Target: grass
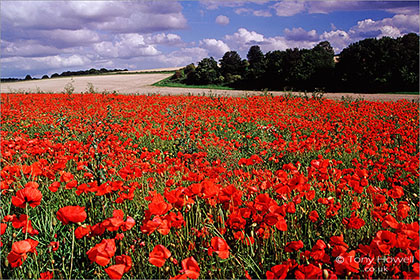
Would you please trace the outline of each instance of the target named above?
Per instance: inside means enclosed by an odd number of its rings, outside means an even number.
[[[235,89],[230,87],[217,85],[188,85],[180,83],[172,82],[170,80],[171,77],[167,77],[169,78],[166,78],[151,85],[154,85],[152,86],[167,87],[187,88],[191,88],[210,89],[229,90],[235,90]]]

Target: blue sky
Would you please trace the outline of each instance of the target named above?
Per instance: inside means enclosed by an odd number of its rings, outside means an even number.
[[[219,60],[227,50],[236,50],[244,59],[251,45],[259,45],[264,52],[294,48],[311,48],[321,41],[329,41],[337,54],[351,43],[370,37],[380,38],[386,36],[395,38],[411,32],[419,33],[419,1],[303,1],[289,0],[269,1],[263,0],[241,1],[159,1],[1,1],[1,77],[24,77],[27,73],[34,77],[71,70],[83,70],[93,68],[127,68],[131,70],[179,66],[196,63],[205,57],[212,56]]]

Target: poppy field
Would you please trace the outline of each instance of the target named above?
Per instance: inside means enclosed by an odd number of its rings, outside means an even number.
[[[360,100],[333,100],[287,96],[226,97],[93,94],[1,94],[1,278],[66,279],[198,279],[282,279],[286,278],[307,279],[411,279],[419,277],[419,105],[408,101],[388,102],[371,102]]]

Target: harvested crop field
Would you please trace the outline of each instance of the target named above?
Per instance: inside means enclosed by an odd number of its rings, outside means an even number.
[[[155,73],[148,73],[146,74],[122,74],[95,76],[81,76],[40,80],[36,80],[2,83],[0,86],[0,92],[5,93],[22,92],[29,93],[46,92],[51,93],[64,92],[67,85],[72,84],[74,88],[74,93],[79,93],[88,91],[89,85],[93,86],[96,92],[105,92],[127,94],[149,94],[172,95],[210,95],[233,96],[260,95],[264,93],[260,91],[226,90],[195,88],[155,87],[151,85],[170,76],[173,74]],[[404,99],[412,101],[419,101],[419,95],[401,94],[373,94],[339,93],[326,93],[322,96],[329,99],[340,99],[344,98],[361,99],[372,101],[394,101]],[[278,96],[289,94],[288,92],[272,91],[268,93]],[[153,69],[157,71],[174,70],[172,69]],[[297,96],[304,94],[296,92],[291,93]],[[307,96],[311,97],[310,92]]]

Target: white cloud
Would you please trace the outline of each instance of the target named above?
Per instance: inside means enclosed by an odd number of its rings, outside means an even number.
[[[5,40],[1,40],[1,49],[2,57],[9,57],[13,56],[20,57],[38,57],[54,55],[58,54],[62,51],[55,47],[51,46],[43,45],[33,40],[28,40],[24,41],[20,40],[15,42],[10,42]]]
[[[162,33],[158,33],[160,34],[153,35],[148,37],[147,42],[153,44],[158,44],[174,46],[180,46],[184,45],[184,43],[179,35],[170,33],[168,34]]]
[[[271,17],[272,15],[269,11],[265,10],[254,10],[253,13],[254,16],[263,17]]]
[[[182,5],[174,1],[133,1],[129,2],[123,1],[7,1],[2,3],[1,11],[3,30],[8,30],[11,32],[6,32],[6,36],[14,36],[12,31],[27,28],[28,32],[34,30],[41,30],[68,29],[73,30],[86,29],[122,33],[145,33],[186,28],[187,22],[182,13]]]
[[[128,58],[140,56],[153,56],[161,54],[154,45],[146,44],[144,36],[139,34],[131,33],[129,34],[122,34],[117,36],[117,40],[113,42],[106,42],[106,41],[94,44],[94,49],[98,55],[102,57],[115,58]]]
[[[184,66],[188,64],[193,63],[197,64],[201,60],[209,55],[207,50],[203,48],[197,47],[191,48],[182,48],[179,50],[174,51],[168,54],[162,55],[157,56],[156,59],[164,66],[174,66],[172,67],[180,66]]]
[[[317,30],[313,30],[307,31],[300,27],[298,28],[292,28],[291,30],[287,28],[284,30],[285,38],[289,40],[300,41],[318,41],[319,37],[316,31]]]
[[[328,14],[332,12],[339,11],[351,11],[374,10],[381,10],[386,11],[391,13],[402,14],[408,14],[412,15],[418,13],[419,6],[418,1],[381,1],[377,0],[369,1],[352,1],[332,0],[327,1],[307,1],[307,9],[308,13],[319,13]]]
[[[319,39],[329,41],[333,48],[335,52],[335,53],[339,53],[342,49],[349,45],[353,41],[349,34],[346,32],[342,30],[333,30],[331,31],[322,33]]]
[[[368,37],[375,37],[380,38],[384,36],[387,36],[395,38],[400,36],[405,33],[412,32],[418,32],[419,28],[419,15],[396,15],[391,18],[385,18],[381,20],[375,21],[371,19],[367,19],[358,22],[356,26],[352,27],[349,32],[354,39],[360,39]]]
[[[301,33],[305,32],[307,38],[299,38],[303,40],[294,40],[298,38],[291,39],[281,36],[267,37],[254,31],[249,31],[244,28],[239,28],[238,31],[231,35],[226,35],[225,39],[233,49],[243,51],[247,51],[251,46],[255,45],[259,45],[264,52],[276,50],[284,50],[290,48],[312,48],[316,43],[312,37],[317,36],[315,31],[311,31],[307,32],[302,29]]]
[[[271,17],[272,15],[270,11],[266,10],[256,10],[248,8],[239,8],[234,10],[235,13],[240,15],[241,14],[248,14],[260,17]]]
[[[231,45],[235,46],[234,49],[245,50],[245,49],[249,49],[250,46],[264,43],[265,40],[263,35],[258,33],[254,31],[248,31],[247,29],[243,28],[239,28],[238,31],[231,35],[226,35],[225,38]]]
[[[295,15],[305,11],[305,2],[301,1],[294,1],[284,0],[275,4],[271,7],[275,10],[277,16],[281,16],[286,17]]]
[[[223,15],[218,15],[220,16],[217,16],[215,21],[216,23],[221,25],[225,25],[229,24],[230,21],[228,17]]]
[[[221,58],[226,52],[230,51],[230,49],[228,45],[222,41],[221,40],[211,39],[204,39],[202,40],[201,40],[199,46],[207,50],[209,55],[214,57],[217,58]]]
[[[100,41],[100,36],[95,32],[91,30],[84,29],[74,30],[70,30],[56,29],[54,30],[44,30],[38,31],[33,33],[34,37],[42,38],[45,44],[46,43],[60,47],[81,46],[86,45]]]
[[[206,7],[206,9],[211,10],[215,10],[219,8],[220,7],[239,7],[245,5],[249,3],[262,4],[269,2],[271,0],[257,0],[239,1],[235,1],[229,0],[231,1],[221,0],[200,0],[200,3]]]

